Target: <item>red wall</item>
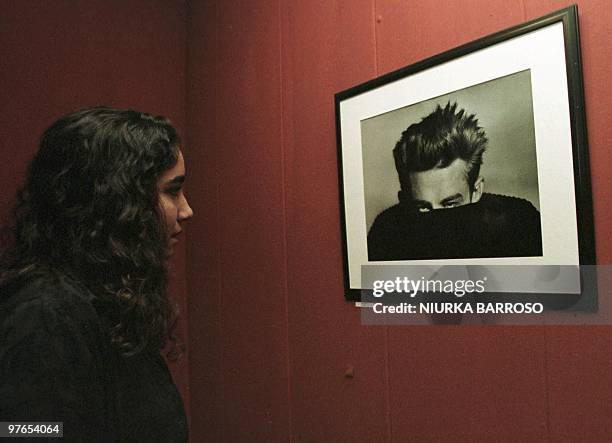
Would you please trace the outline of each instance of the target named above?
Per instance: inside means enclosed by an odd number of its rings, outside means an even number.
[[[0,124],[0,187],[0,212],[4,217],[12,204],[16,189],[22,183],[27,163],[36,149],[38,137],[48,125],[63,114],[89,106],[100,105],[127,107],[168,116],[176,125],[181,133],[185,132],[185,105],[186,25],[184,1],[152,0],[12,0],[1,3],[0,22],[0,97],[3,108]],[[177,252],[173,265],[174,283],[172,290],[182,310],[186,312],[185,283],[185,247]],[[187,355],[183,359],[170,365],[184,397],[188,400]],[[187,343],[187,327],[184,321],[180,332]]]
[[[612,327],[363,327],[357,309],[343,300],[333,93],[490,33],[567,6],[568,2],[549,0],[465,0],[437,1],[363,0],[310,1],[272,0],[234,2],[193,0],[188,10],[187,126],[191,176],[191,200],[198,217],[189,233],[188,258],[192,440],[309,441],[454,440],[558,440],[607,441],[612,433]],[[612,12],[609,0],[579,0],[598,258],[601,264],[612,264],[612,220],[606,216],[612,205],[612,195],[607,190],[612,162],[608,146],[612,131],[608,122],[612,98],[608,85],[611,49],[609,34]],[[354,378],[344,377],[347,369],[353,367]]]

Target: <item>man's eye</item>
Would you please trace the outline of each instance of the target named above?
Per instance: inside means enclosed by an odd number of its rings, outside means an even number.
[[[459,202],[455,201],[447,203],[443,206],[445,206],[445,208],[453,208],[459,206]]]
[[[166,193],[174,197],[178,197],[181,191],[181,188],[172,188],[166,190]]]

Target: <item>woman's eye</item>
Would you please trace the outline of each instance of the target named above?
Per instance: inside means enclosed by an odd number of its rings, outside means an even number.
[[[166,193],[174,197],[178,197],[180,195],[181,189],[182,188],[174,188],[166,190]]]

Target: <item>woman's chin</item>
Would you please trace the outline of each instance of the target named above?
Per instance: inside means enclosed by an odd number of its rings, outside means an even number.
[[[166,248],[166,258],[169,258],[173,256],[175,251],[175,246],[178,242],[178,239],[174,238],[170,238],[170,239]]]

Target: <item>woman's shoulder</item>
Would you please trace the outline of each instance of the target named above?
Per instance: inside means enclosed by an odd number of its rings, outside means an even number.
[[[105,396],[109,362],[113,356],[109,351],[111,344],[93,304],[94,296],[77,282],[61,272],[50,270],[36,270],[5,282],[0,288],[0,376],[0,416],[10,419],[18,419],[22,416],[31,421],[47,420],[64,422],[70,441],[86,434],[96,438],[110,432],[105,421]],[[103,438],[109,442],[115,438]]]
[[[5,281],[0,287],[0,329],[10,336],[12,332],[19,331],[19,335],[53,335],[58,332],[91,335],[98,335],[102,333],[101,320],[95,307],[95,296],[83,285],[63,272],[53,269],[42,268],[30,271],[21,276]]]

